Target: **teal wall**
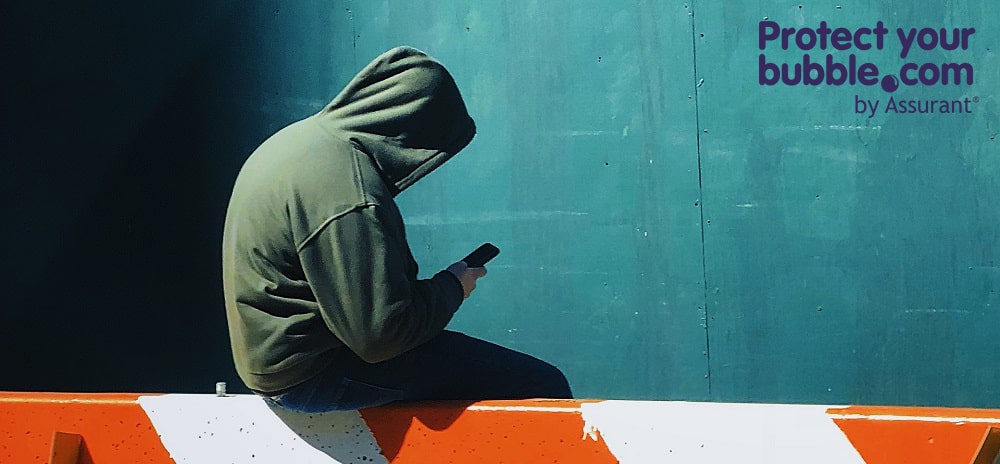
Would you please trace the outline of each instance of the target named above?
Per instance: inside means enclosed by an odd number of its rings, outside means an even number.
[[[487,239],[504,249],[475,295],[460,311],[451,327],[541,356],[563,367],[579,395],[590,397],[795,402],[1000,406],[1000,214],[1000,183],[997,40],[1000,14],[985,0],[931,6],[916,2],[863,2],[641,1],[624,3],[607,1],[411,2],[343,2],[319,16],[331,29],[318,40],[336,78],[313,89],[316,99],[331,94],[362,64],[390,46],[409,43],[436,56],[452,69],[481,130],[469,150],[400,198],[414,250],[428,274]],[[766,17],[784,26],[872,27],[881,19],[891,31],[884,51],[858,54],[886,69],[899,65],[895,27],[976,27],[969,50],[910,52],[915,62],[969,62],[975,66],[974,86],[900,89],[895,98],[980,98],[971,115],[856,115],[853,96],[888,99],[879,87],[761,87],[757,82],[757,24]],[[287,71],[316,73],[314,63],[295,62],[280,70],[282,82],[298,79]],[[795,52],[768,52],[769,59],[792,61]]]
[[[399,198],[414,251],[427,276],[488,239],[503,249],[472,299],[458,313],[451,327],[534,354],[563,367],[579,396],[603,398],[940,405],[1000,407],[1000,141],[999,9],[987,0],[959,2],[810,2],[722,0],[549,1],[211,1],[136,6],[122,0],[94,10],[76,2],[19,3],[3,16],[8,83],[3,89],[4,211],[8,220],[0,230],[3,263],[0,347],[11,356],[0,389],[130,391],[211,391],[218,379],[238,392],[225,334],[218,252],[225,205],[239,166],[254,146],[283,125],[317,111],[370,59],[402,43],[424,49],[451,68],[480,129],[469,149]],[[893,95],[899,98],[980,98],[968,115],[855,114],[854,98],[888,99],[879,87],[761,87],[757,82],[757,25],[765,17],[784,26],[859,26],[976,28],[969,50],[911,52],[915,62],[970,62],[976,71],[974,85],[902,88]],[[897,40],[890,33],[885,51],[858,53],[884,70],[899,66]],[[767,50],[768,59],[790,63],[802,52]]]

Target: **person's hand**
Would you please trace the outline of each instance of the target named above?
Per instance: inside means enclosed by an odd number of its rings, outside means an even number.
[[[468,298],[475,289],[477,280],[487,274],[486,267],[471,268],[463,261],[459,261],[449,266],[447,270],[457,277],[461,283],[463,290],[464,298]]]

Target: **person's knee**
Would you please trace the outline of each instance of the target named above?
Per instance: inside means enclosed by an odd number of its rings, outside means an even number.
[[[557,399],[569,399],[573,397],[572,391],[567,378],[561,370],[550,364],[542,362],[542,366],[539,370],[539,397]]]

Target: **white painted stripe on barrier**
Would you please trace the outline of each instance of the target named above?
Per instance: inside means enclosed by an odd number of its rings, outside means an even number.
[[[586,432],[594,436],[599,433],[615,457],[623,464],[648,463],[709,463],[732,462],[768,464],[855,464],[864,464],[862,458],[826,412],[829,406],[630,401],[606,401],[581,404]]]
[[[261,398],[254,395],[235,395],[223,397],[189,394],[169,394],[158,396],[142,396],[137,400],[149,417],[164,446],[178,464],[216,464],[220,463],[247,464],[300,464],[342,464],[362,462],[380,464],[387,464],[370,430],[357,411],[305,414],[269,407]]]

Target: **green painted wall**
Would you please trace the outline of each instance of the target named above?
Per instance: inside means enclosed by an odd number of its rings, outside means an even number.
[[[410,44],[436,55],[453,70],[481,130],[468,151],[400,199],[417,256],[429,273],[486,239],[504,249],[481,288],[456,318],[453,327],[542,356],[562,366],[580,395],[597,397],[790,402],[997,405],[1000,385],[1000,272],[998,257],[1000,186],[997,41],[1000,16],[985,0],[934,6],[905,2],[760,2],[715,0],[614,2],[523,1],[459,4],[448,2],[342,2],[334,14],[333,56],[350,56],[338,69],[355,68],[393,44]],[[974,86],[900,89],[895,98],[981,98],[970,115],[855,114],[853,97],[887,100],[889,94],[876,87],[761,87],[757,81],[757,22],[767,18],[787,27],[818,26],[819,20],[853,29],[883,20],[890,31],[883,51],[856,52],[886,70],[899,65],[896,27],[976,27],[969,50],[910,52],[915,62],[969,62],[975,66]],[[792,61],[797,51],[768,52],[769,59]]]
[[[726,2],[719,15],[701,1],[696,21],[699,76],[706,80],[699,94],[704,189],[706,266],[714,396],[721,398],[778,401],[1000,405],[1000,208],[1000,145],[997,141],[1000,68],[997,58],[999,12],[991,2],[856,2],[800,6],[793,2]],[[761,88],[754,80],[757,21],[766,16],[786,26],[815,25],[821,20],[854,28],[884,20],[889,29],[976,27],[968,51],[912,51],[906,61],[974,64],[975,85],[901,88],[894,98],[980,99],[969,115],[876,114],[874,118],[855,114],[854,97],[881,99],[884,107],[890,95],[877,88]],[[885,52],[858,53],[887,71],[901,64],[895,32],[886,38]]]

